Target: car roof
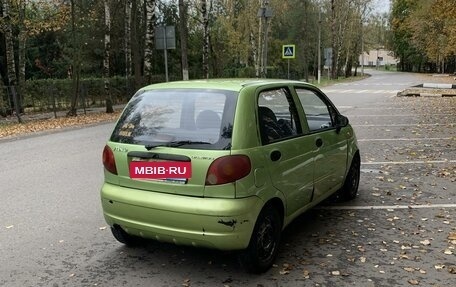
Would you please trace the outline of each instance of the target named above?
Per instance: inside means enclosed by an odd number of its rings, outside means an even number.
[[[205,79],[199,80],[179,81],[169,82],[154,84],[149,85],[142,88],[143,91],[157,89],[179,89],[184,88],[191,89],[195,88],[212,89],[219,89],[235,91],[239,92],[241,90],[245,87],[250,86],[259,86],[267,84],[304,84],[309,86],[313,86],[305,82],[299,81],[280,79],[273,79],[251,78],[240,79],[232,78],[226,78],[224,79]]]

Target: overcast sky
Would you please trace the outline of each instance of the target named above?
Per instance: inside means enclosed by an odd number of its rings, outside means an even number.
[[[373,2],[374,12],[381,13],[389,12],[390,6],[390,0],[373,0]]]

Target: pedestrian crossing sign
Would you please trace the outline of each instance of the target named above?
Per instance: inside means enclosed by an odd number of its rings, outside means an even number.
[[[295,45],[290,45],[291,44],[287,45],[283,45],[282,48],[282,58],[285,59],[295,58]]]

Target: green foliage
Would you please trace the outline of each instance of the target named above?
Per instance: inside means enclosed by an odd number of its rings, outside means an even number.
[[[81,76],[86,77],[97,77],[102,75],[102,65],[104,49],[103,42],[104,32],[104,13],[102,1],[75,0],[76,28],[76,46],[72,45],[71,8],[68,1],[49,0],[38,0],[28,3],[26,17],[26,28],[28,32],[26,75],[26,79],[68,78],[72,63],[74,53],[81,53]],[[259,19],[257,15],[261,1],[237,0],[229,1],[209,0],[210,64],[210,77],[218,77],[242,75],[255,76],[254,70],[259,58]],[[289,63],[293,74],[306,76],[317,73],[317,34],[319,23],[318,16],[319,4],[322,11],[322,47],[330,47],[330,41],[328,20],[330,11],[324,9],[325,1],[321,2],[309,0],[302,1],[294,0],[290,1],[270,0],[270,6],[275,15],[270,21],[268,64],[270,71],[277,71],[276,75],[286,75],[287,62],[281,58],[281,45],[291,43],[296,45],[297,57]],[[125,9],[126,1],[111,0],[111,48],[110,65],[111,75],[125,75],[125,42],[131,39],[124,39]],[[199,78],[203,76],[202,65],[202,33],[200,1],[188,1],[189,8],[188,35],[189,68],[190,78]],[[157,16],[157,24],[165,23],[176,27],[176,38],[179,39],[178,20],[178,6],[176,0],[158,1]],[[168,65],[171,79],[180,79],[180,47],[177,41],[177,49],[168,51]],[[145,25],[143,1],[138,1],[137,24],[138,38],[132,40],[140,43],[140,53],[144,53],[145,39]],[[155,50],[153,54],[153,74],[161,76],[165,74],[163,51]],[[361,48],[354,49],[348,45],[344,45],[343,58],[347,54],[352,54],[355,59]],[[367,0],[356,0],[360,3]]]
[[[59,110],[68,108],[70,104],[72,95],[72,79],[39,79],[37,80],[30,80],[25,83],[26,91],[23,96],[24,108],[30,108],[34,111],[51,111],[54,106]],[[105,98],[104,79],[100,78],[85,78],[80,80],[80,101],[78,104],[78,108],[97,106],[103,106],[105,102]],[[112,97],[114,104],[126,103],[131,97],[135,91],[132,89],[133,85],[133,79],[129,78],[128,80],[124,77],[113,77],[109,79],[111,89],[109,91]]]
[[[455,71],[454,55],[456,54],[456,16],[456,0],[447,0],[393,0],[391,19],[391,26],[393,33],[393,37],[392,41],[394,52],[399,56],[401,61],[400,66],[401,70],[412,71],[420,71],[426,69],[432,71]]]

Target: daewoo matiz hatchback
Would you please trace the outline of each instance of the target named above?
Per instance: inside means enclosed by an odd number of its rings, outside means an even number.
[[[339,198],[352,199],[357,193],[360,171],[360,156],[354,132],[348,121],[318,88],[303,82],[283,80],[237,80],[226,79],[177,82],[150,85],[139,90],[131,99],[121,115],[103,152],[103,162],[105,169],[105,182],[100,190],[104,216],[117,240],[128,245],[134,244],[139,237],[178,244],[227,250],[240,250],[241,263],[251,272],[264,272],[272,265],[277,254],[283,228],[299,215],[335,193]]]

